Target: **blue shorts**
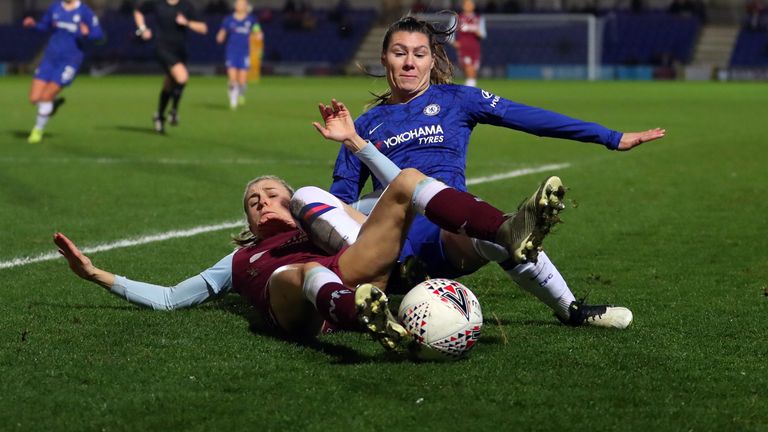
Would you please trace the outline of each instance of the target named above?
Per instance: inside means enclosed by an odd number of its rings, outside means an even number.
[[[408,256],[416,256],[424,263],[427,274],[432,278],[439,277],[452,279],[468,274],[452,266],[446,256],[440,237],[441,229],[422,215],[417,215],[414,219],[409,232],[402,249],[399,261],[404,262]]]
[[[43,58],[43,59],[39,66],[35,72],[34,78],[40,80],[47,82],[54,82],[60,86],[65,87],[70,85],[74,79],[77,73],[81,63],[81,59],[75,60],[54,60]]]
[[[233,68],[237,69],[246,70],[250,69],[250,54],[240,54],[232,55],[228,54],[226,57],[226,61],[225,63],[227,68]]]

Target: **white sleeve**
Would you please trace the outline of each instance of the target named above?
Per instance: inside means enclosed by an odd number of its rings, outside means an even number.
[[[479,22],[478,36],[482,39],[485,39],[487,36],[486,22],[484,17],[480,17]]]
[[[225,257],[212,267],[200,274],[192,277],[172,287],[168,287],[131,280],[122,276],[115,275],[115,284],[111,287],[110,292],[132,303],[158,310],[169,310],[185,308],[197,305],[226,293],[231,289],[231,266],[233,253]]]

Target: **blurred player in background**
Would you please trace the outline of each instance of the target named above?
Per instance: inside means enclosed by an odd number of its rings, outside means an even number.
[[[232,110],[245,103],[245,93],[247,86],[247,78],[250,67],[250,41],[252,36],[258,39],[263,38],[261,28],[256,18],[250,14],[251,7],[247,0],[235,0],[234,7],[234,13],[225,18],[216,36],[216,41],[220,44],[226,43],[226,63],[228,79],[228,91],[230,106]]]
[[[356,152],[342,146],[336,160],[330,192],[364,212],[370,211],[368,199],[359,200],[368,177],[372,177],[374,190],[382,190],[401,168],[415,168],[460,190],[466,190],[466,159],[471,134],[477,124],[491,124],[542,136],[597,143],[613,150],[629,150],[640,144],[664,137],[665,131],[658,128],[636,133],[624,133],[547,110],[517,103],[480,89],[451,84],[452,68],[443,44],[450,36],[453,29],[439,30],[431,24],[413,17],[406,17],[391,25],[383,40],[381,56],[389,89],[377,97],[372,107],[355,121],[356,132],[365,140],[374,144]],[[404,264],[413,256],[422,261],[429,276],[451,278],[472,273],[491,261],[497,262],[512,280],[552,309],[560,320],[571,325],[588,324],[607,327],[624,328],[632,322],[632,314],[627,308],[585,304],[576,299],[561,274],[543,251],[527,263],[514,263],[503,249],[493,243],[456,235],[441,229],[426,219],[417,217],[413,223],[400,258]],[[394,162],[394,172],[371,168],[382,155]],[[354,232],[340,234],[353,241]]]
[[[476,8],[475,2],[471,0],[463,0],[462,11],[458,16],[457,29],[453,46],[457,49],[458,59],[464,73],[466,79],[465,84],[470,87],[475,87],[478,72],[480,67],[481,53],[481,40],[485,38],[487,34],[484,18],[480,16],[475,12]]]
[[[35,73],[29,95],[30,102],[37,105],[37,117],[35,125],[28,138],[28,143],[37,143],[42,140],[46,124],[64,101],[64,97],[57,97],[63,88],[69,86],[73,81],[84,58],[83,47],[86,39],[97,40],[104,38],[98,19],[90,8],[78,0],[60,0],[52,4],[38,23],[33,17],[26,17],[23,21],[23,26],[39,31],[52,33],[42,60]]]
[[[207,34],[207,24],[200,20],[190,0],[147,0],[134,10],[134,19],[137,27],[136,35],[147,41],[153,38],[153,31],[146,26],[145,14],[154,14],[156,21],[156,54],[165,72],[165,77],[159,98],[158,109],[153,118],[155,132],[165,133],[165,112],[170,100],[172,104],[169,114],[171,126],[178,125],[179,119],[178,109],[180,100],[189,75],[186,65],[187,55],[185,44],[186,29],[202,34]]]

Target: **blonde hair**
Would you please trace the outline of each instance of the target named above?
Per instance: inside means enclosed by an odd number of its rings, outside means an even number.
[[[446,29],[440,30],[433,24],[413,16],[406,16],[390,25],[383,39],[381,54],[385,54],[388,48],[393,34],[397,32],[422,33],[428,37],[430,50],[434,58],[434,66],[430,73],[430,84],[447,84],[452,82],[453,76],[453,66],[448,57],[444,45],[456,30],[457,14],[451,11],[444,12],[453,15],[452,23]],[[392,94],[391,88],[381,94],[374,94],[375,98],[368,104],[367,108],[386,103]],[[369,76],[383,77],[366,71]]]
[[[295,190],[286,181],[279,177],[274,175],[263,175],[248,182],[245,187],[243,198],[243,208],[244,212],[247,212],[247,202],[248,190],[254,185],[262,181],[268,180],[272,180],[277,182],[287,189],[290,196],[293,196]],[[261,239],[261,237],[251,231],[249,226],[246,224],[245,228],[237,235],[232,237],[232,242],[241,247],[246,247],[258,243]]]

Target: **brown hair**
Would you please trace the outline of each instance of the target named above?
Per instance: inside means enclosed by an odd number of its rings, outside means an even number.
[[[277,182],[286,188],[290,196],[293,196],[294,190],[287,182],[278,176],[270,175],[263,175],[252,180],[247,183],[245,188],[243,200],[243,206],[244,212],[247,212],[247,193],[251,186],[265,180],[272,180]],[[238,235],[232,237],[232,242],[241,247],[246,247],[257,243],[262,239],[256,234],[254,234],[247,225]]]
[[[386,52],[389,46],[392,35],[397,32],[422,33],[428,37],[430,49],[435,61],[430,74],[430,84],[446,84],[451,82],[453,77],[453,67],[447,55],[444,45],[454,33],[458,22],[456,13],[451,11],[444,12],[451,15],[451,23],[444,29],[440,29],[434,24],[412,16],[406,16],[390,25],[384,37],[382,44],[382,55]],[[369,107],[385,103],[392,95],[391,88],[381,94],[374,94],[375,98],[370,102]],[[372,74],[366,71],[367,75],[382,77],[378,75]]]

